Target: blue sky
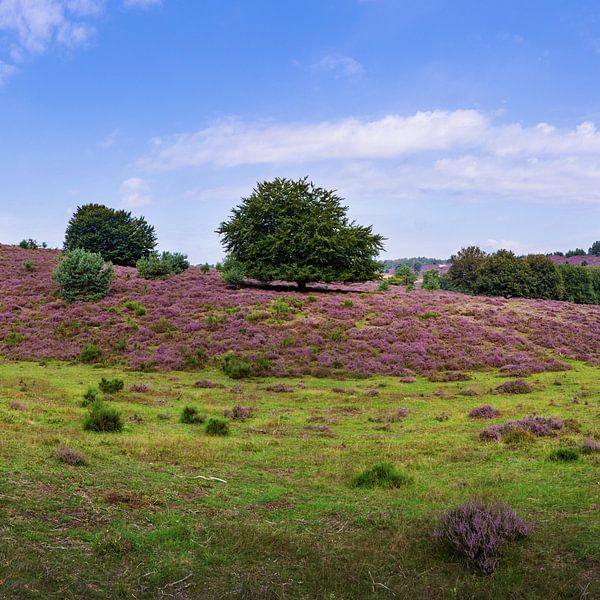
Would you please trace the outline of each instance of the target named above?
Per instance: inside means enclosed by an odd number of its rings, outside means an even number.
[[[350,207],[351,216],[388,238],[386,258],[421,254],[445,257],[464,245],[475,243],[489,250],[507,246],[521,253],[590,246],[600,235],[600,115],[600,7],[596,2],[563,0],[490,2],[455,0],[239,0],[0,0],[0,242],[14,243],[27,236],[60,246],[67,220],[78,204],[97,202],[143,214],[156,227],[162,249],[185,251],[195,263],[221,259],[221,248],[214,230],[259,179],[309,176],[319,185],[338,189]]]

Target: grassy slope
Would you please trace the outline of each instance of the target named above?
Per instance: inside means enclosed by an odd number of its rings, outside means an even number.
[[[242,382],[237,390],[217,372],[144,374],[63,364],[0,363],[0,463],[0,598],[320,598],[330,600],[358,598],[600,598],[599,456],[587,456],[572,464],[548,461],[550,449],[580,443],[586,434],[600,435],[599,370],[576,363],[574,371],[533,376],[537,391],[523,396],[488,396],[489,389],[505,380],[488,373],[475,373],[473,382],[402,384],[392,377],[342,382],[307,378],[289,394],[263,390],[269,380]],[[440,513],[476,493],[504,500],[537,525],[533,539],[506,549],[495,577],[472,575],[428,537]],[[86,410],[79,406],[83,390],[102,376],[123,376],[127,385],[140,380],[153,386],[149,394],[122,393],[110,402],[122,411],[128,424],[122,434],[85,433],[80,426]],[[533,414],[577,419],[583,430],[519,449],[478,441],[478,432],[488,424]],[[232,423],[231,437],[207,438],[201,427],[177,422],[182,407],[192,402],[210,416],[238,404],[255,406],[255,416],[243,423]],[[413,475],[414,483],[402,490],[353,490],[348,484],[354,472],[386,459]],[[59,445],[84,451],[90,465],[70,468],[51,457]],[[503,411],[499,419],[481,422],[467,418],[468,409],[488,401]],[[410,415],[384,432],[372,420],[406,407]],[[192,383],[201,376],[225,383],[226,389],[196,389]],[[322,417],[331,433],[306,429],[308,417]],[[479,398],[458,395],[463,387],[475,387],[484,393]],[[194,479],[197,474],[226,478],[227,484]],[[332,389],[341,386],[358,390],[353,394],[338,394]],[[365,389],[377,387],[379,396],[365,396]],[[10,408],[10,402],[21,402],[23,411]],[[444,422],[434,418],[445,411],[450,417]],[[302,381],[286,379],[288,386]]]

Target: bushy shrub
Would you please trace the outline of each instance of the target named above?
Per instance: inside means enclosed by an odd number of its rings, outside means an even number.
[[[508,446],[515,447],[526,446],[536,442],[536,436],[530,431],[526,429],[516,428],[507,431],[502,437],[502,441]]]
[[[244,283],[246,275],[243,266],[237,261],[231,257],[227,257],[221,267],[221,277],[224,282],[230,285],[240,286]]]
[[[230,410],[223,411],[223,416],[230,418],[234,420],[244,421],[251,417],[253,413],[252,407],[237,405]]]
[[[200,267],[199,267],[202,273],[208,273],[210,270],[210,265],[207,263],[200,265]]]
[[[225,385],[209,380],[199,380],[194,383],[194,386],[200,388],[210,389],[217,388],[223,388],[224,386]]]
[[[529,263],[517,257],[513,252],[506,250],[501,250],[486,258],[481,266],[473,289],[478,293],[496,296],[507,296],[528,297],[531,292],[533,278]]]
[[[533,530],[533,524],[525,522],[507,505],[481,500],[473,500],[465,503],[442,516],[439,528],[435,533],[435,537],[449,546],[453,551],[466,560],[469,566],[477,568],[487,575],[491,574],[497,569],[499,551],[506,542],[530,536]]]
[[[26,336],[17,331],[12,330],[4,339],[4,343],[9,347],[13,347],[17,346],[26,340]]]
[[[441,282],[440,275],[438,271],[433,269],[423,273],[423,278],[422,289],[431,290],[439,290],[441,287]]]
[[[147,311],[145,306],[138,302],[134,300],[129,300],[124,303],[124,307],[134,312],[138,316],[144,316]]]
[[[496,387],[495,390],[497,393],[514,394],[524,394],[529,393],[533,391],[533,386],[526,381],[522,379],[518,379],[514,380],[508,381]]]
[[[40,244],[35,240],[31,238],[27,238],[29,239],[24,239],[19,243],[19,247],[23,249],[33,250],[41,248],[46,248],[47,244],[44,242]]]
[[[181,423],[192,424],[197,424],[204,423],[205,419],[202,415],[199,414],[197,408],[192,406],[185,406],[182,411],[180,419]]]
[[[88,406],[92,404],[97,400],[99,400],[99,394],[97,389],[93,386],[89,386],[86,390],[83,395],[83,399],[81,405],[84,407]]]
[[[77,451],[67,448],[58,448],[54,455],[57,460],[66,464],[73,466],[79,466],[87,464],[87,458],[81,453]]]
[[[579,459],[579,451],[574,448],[559,448],[550,453],[549,458],[554,461],[569,462],[575,461]]]
[[[516,430],[525,430],[536,436],[540,437],[551,436],[564,429],[564,424],[562,420],[557,418],[550,418],[535,416],[530,416],[517,421],[510,421],[502,425],[493,425],[483,430],[480,434],[480,439],[485,440],[493,440],[498,441],[511,431]]]
[[[105,263],[102,255],[81,249],[74,249],[64,255],[53,273],[53,278],[57,282],[62,299],[69,302],[76,301],[96,301],[105,297],[109,293],[114,273],[112,263]]]
[[[387,281],[393,285],[400,285],[413,286],[413,285],[417,278],[417,276],[411,268],[404,265],[400,265],[395,271],[394,275],[390,278]]]
[[[456,254],[451,257],[452,264],[448,272],[447,277],[448,287],[458,291],[472,293],[475,289],[475,284],[481,269],[486,260],[487,254],[476,246],[470,246],[461,250]]]
[[[129,390],[132,392],[137,393],[147,393],[151,391],[151,386],[147,384],[143,383],[134,383],[129,386]]]
[[[23,262],[23,267],[25,270],[30,272],[34,270],[34,266],[32,261],[28,260],[27,260]]]
[[[469,413],[469,417],[473,418],[484,419],[489,419],[494,418],[500,415],[500,411],[495,408],[489,404],[486,404],[481,406],[473,408]]]
[[[87,344],[81,351],[79,357],[80,362],[89,363],[97,362],[101,357],[102,353],[100,349],[94,344]]]
[[[225,436],[229,434],[229,425],[227,421],[223,419],[217,418],[210,418],[206,425],[206,434],[214,436]]]
[[[405,485],[411,482],[413,479],[389,463],[378,463],[371,468],[367,469],[353,477],[352,482],[352,487],[371,488],[377,487],[390,488],[397,488]]]
[[[99,383],[99,388],[103,393],[108,394],[113,394],[118,392],[122,390],[124,386],[123,380],[118,378],[111,379],[109,380],[103,377]]]
[[[589,269],[586,267],[567,264],[560,264],[558,268],[562,278],[564,293],[563,299],[571,302],[585,304],[592,304],[598,302],[598,298],[594,290],[593,279]]]
[[[172,275],[178,274],[188,269],[189,265],[186,255],[180,253],[162,252],[162,254],[152,253],[146,257],[140,258],[136,263],[136,267],[140,276],[146,279],[155,279],[166,278]]]
[[[224,355],[221,361],[221,369],[227,376],[233,379],[238,379],[247,378],[252,376],[252,366],[248,361],[232,352],[231,352]]]
[[[377,288],[377,290],[381,292],[390,290],[391,286],[390,282],[387,279],[380,282]]]
[[[117,410],[106,406],[102,401],[96,400],[91,406],[83,426],[84,430],[100,432],[118,432],[122,430],[123,426],[120,414]]]

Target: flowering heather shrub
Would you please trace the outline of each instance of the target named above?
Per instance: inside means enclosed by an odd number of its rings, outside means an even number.
[[[468,374],[459,372],[436,372],[429,375],[428,380],[432,382],[448,382],[467,381],[471,379],[471,378]]]
[[[77,451],[67,448],[60,448],[56,450],[54,455],[55,459],[66,464],[74,466],[79,466],[87,464],[87,458],[81,453]]]
[[[526,381],[522,379],[518,379],[514,380],[508,381],[496,387],[495,390],[497,393],[514,394],[524,394],[529,393],[533,391],[533,386]]]
[[[194,386],[200,388],[210,389],[217,388],[221,388],[225,387],[223,384],[217,383],[210,380],[199,380],[194,383]]]
[[[372,397],[380,395],[378,390],[373,388],[368,388],[364,393],[365,396]]]
[[[136,393],[147,393],[151,391],[151,386],[147,384],[143,383],[134,383],[129,386],[129,391]]]
[[[551,436],[564,429],[564,424],[562,420],[557,418],[552,418],[528,416],[524,419],[517,421],[510,421],[500,426],[496,425],[491,426],[483,430],[480,434],[480,439],[485,440],[500,440],[509,432],[516,429],[525,430],[538,437]]]
[[[498,562],[498,556],[502,546],[507,542],[530,536],[533,530],[533,524],[525,522],[507,505],[479,500],[473,500],[465,503],[443,515],[440,522],[439,529],[433,534],[437,539],[447,544],[451,550],[466,560],[469,566],[478,569],[488,576],[496,570]]]
[[[416,378],[411,376],[404,376],[406,377],[402,377],[398,380],[402,383],[414,383],[416,382]]]
[[[293,391],[294,389],[292,386],[281,383],[276,383],[278,384],[273,384],[265,386],[265,390],[277,393],[288,393]]]
[[[553,301],[472,297],[446,291],[396,290],[394,294],[371,294],[378,284],[335,285],[346,293],[314,294],[314,301],[293,291],[283,292],[248,286],[238,290],[221,282],[218,271],[204,273],[194,266],[172,279],[143,280],[134,268],[116,266],[110,296],[93,303],[67,303],[56,300],[52,272],[59,253],[53,250],[36,253],[34,278],[21,267],[31,251],[0,245],[0,352],[8,358],[38,360],[51,359],[74,360],[86,344],[96,344],[105,361],[123,363],[132,369],[145,371],[183,369],[190,349],[205,348],[207,361],[215,361],[231,350],[250,363],[260,351],[270,363],[269,373],[276,376],[318,374],[387,375],[402,378],[439,372],[502,368],[506,365],[537,365],[535,372],[569,368],[554,357],[558,356],[600,364],[600,311],[595,307]],[[303,319],[273,319],[267,308],[279,298],[293,308],[295,299],[304,300]],[[122,308],[125,302],[133,299],[145,307],[153,320]],[[9,348],[5,339],[16,327],[25,340]],[[432,321],[417,318],[429,310],[440,314],[432,328]],[[223,316],[212,326],[206,321],[209,314]],[[343,299],[352,299],[353,306],[341,306]],[[249,316],[261,313],[267,317],[253,320]],[[162,319],[166,327],[151,327]],[[290,345],[281,342],[286,338],[294,342]],[[237,307],[239,312],[225,312]]]
[[[469,413],[469,417],[473,418],[484,419],[489,419],[494,418],[500,415],[500,411],[488,404],[486,404],[481,406],[473,408]]]
[[[389,463],[380,463],[354,476],[352,480],[352,487],[371,488],[377,487],[390,488],[397,488],[412,482],[412,478]]]
[[[400,420],[408,416],[409,412],[409,410],[405,408],[399,408],[398,410],[391,414],[387,415],[385,420],[388,422],[395,422]]]
[[[600,445],[597,441],[592,438],[587,438],[584,442],[581,447],[581,451],[584,453],[589,454],[593,453],[600,452]]]
[[[251,407],[236,405],[230,410],[226,410],[223,412],[223,416],[230,418],[234,420],[244,421],[252,416],[253,410]]]

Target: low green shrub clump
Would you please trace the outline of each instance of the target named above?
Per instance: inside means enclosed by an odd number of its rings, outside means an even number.
[[[240,286],[244,283],[246,275],[243,267],[239,262],[229,257],[223,262],[220,268],[222,281],[230,285]]]
[[[580,456],[580,454],[578,450],[574,448],[559,448],[550,453],[550,459],[555,461],[570,462],[578,460]]]
[[[205,420],[204,416],[200,415],[196,407],[190,406],[185,406],[182,411],[180,419],[181,423],[192,424],[199,424],[204,423]]]
[[[28,260],[27,260],[23,262],[23,266],[26,271],[32,271],[34,270],[34,266],[32,261]]]
[[[134,312],[138,316],[144,316],[147,311],[145,306],[134,300],[129,300],[124,303],[125,308]]]
[[[77,248],[65,254],[53,273],[53,277],[58,285],[61,298],[67,302],[80,301],[96,301],[102,299],[109,293],[114,273],[114,269],[111,263],[105,263],[101,254]]]
[[[410,483],[413,479],[389,463],[380,463],[354,476],[352,483],[352,487],[371,488],[377,487],[390,488],[398,488]]]
[[[186,255],[179,253],[163,252],[162,254],[156,253],[152,253],[148,256],[139,259],[136,264],[136,267],[140,276],[146,279],[158,279],[181,273],[189,268],[189,263]]]
[[[99,394],[97,388],[93,386],[89,386],[86,390],[83,395],[83,399],[81,405],[84,407],[88,406],[92,404],[97,400],[99,400]]]
[[[83,427],[85,431],[108,432],[121,432],[123,425],[120,414],[117,410],[106,406],[101,400],[95,400],[92,405],[84,421]]]
[[[113,394],[118,392],[122,390],[124,386],[124,382],[122,379],[116,378],[109,380],[103,377],[99,383],[99,388],[103,393],[108,394]]]
[[[502,441],[507,445],[512,447],[516,447],[530,445],[536,441],[536,436],[531,432],[525,429],[516,428],[510,430],[502,436]]]
[[[87,344],[81,351],[79,357],[80,362],[89,363],[97,362],[101,357],[102,353],[100,349],[94,344]]]
[[[221,369],[227,376],[233,379],[238,379],[247,378],[252,376],[252,366],[248,361],[234,353],[226,353],[221,360]]]
[[[6,337],[4,341],[8,347],[12,347],[16,346],[20,344],[26,340],[26,336],[17,331],[11,331]]]
[[[225,436],[229,434],[229,425],[227,421],[223,419],[217,418],[210,418],[206,425],[206,434],[214,436]]]

